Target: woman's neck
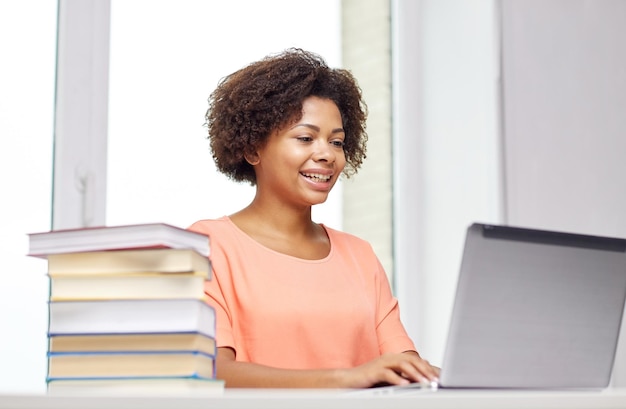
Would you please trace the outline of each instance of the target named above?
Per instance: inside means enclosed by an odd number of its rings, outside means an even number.
[[[250,205],[240,211],[229,216],[231,220],[239,229],[264,246],[281,253],[304,259],[320,259],[326,257],[330,251],[330,241],[323,227],[313,222],[311,218],[311,208],[298,210],[281,208],[280,206],[273,207],[261,206],[253,201]]]

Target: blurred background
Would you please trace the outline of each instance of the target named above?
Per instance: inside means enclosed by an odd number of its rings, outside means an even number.
[[[620,0],[175,0],[0,0],[0,189],[0,393],[45,392],[48,282],[45,261],[28,257],[28,233],[84,226],[163,222],[185,227],[197,220],[227,215],[246,205],[254,193],[250,186],[235,184],[214,171],[203,120],[209,94],[221,78],[255,60],[292,46],[320,53],[331,66],[351,69],[362,87],[370,111],[368,157],[358,175],[339,183],[326,203],[314,209],[315,220],[370,240],[387,272],[400,301],[403,320],[422,355],[435,364],[441,364],[466,227],[474,221],[626,237],[626,163],[626,47],[626,1]],[[626,385],[626,355],[620,345],[613,384]]]

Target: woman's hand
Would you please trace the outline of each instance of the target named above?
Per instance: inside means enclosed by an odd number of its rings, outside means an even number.
[[[413,351],[408,351],[403,353],[387,354],[357,367],[345,370],[344,377],[345,386],[351,388],[365,388],[381,384],[398,385],[408,384],[415,382],[424,383],[437,382],[440,370],[433,366],[427,361],[421,358],[417,352]]]
[[[414,351],[408,351],[403,353],[387,354],[354,368],[342,369],[298,370],[275,368],[257,364],[235,361],[235,351],[227,347],[219,347],[216,360],[217,368],[217,377],[226,381],[226,387],[264,388],[365,388],[382,384],[399,385],[414,382],[428,382],[435,381],[439,375],[439,369],[431,365]]]

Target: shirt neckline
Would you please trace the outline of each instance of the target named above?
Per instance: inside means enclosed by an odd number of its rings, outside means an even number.
[[[279,252],[268,247],[260,243],[238,227],[230,218],[230,217],[226,215],[222,216],[222,220],[225,220],[233,229],[241,237],[267,252],[286,258],[300,262],[316,264],[317,263],[322,263],[330,260],[334,253],[335,246],[333,236],[330,229],[326,227],[323,223],[318,223],[324,230],[330,242],[330,249],[328,253],[324,258],[316,259],[305,259]]]

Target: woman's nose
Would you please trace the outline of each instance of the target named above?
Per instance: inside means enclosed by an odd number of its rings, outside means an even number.
[[[318,141],[314,146],[313,159],[316,161],[320,161],[333,162],[335,159],[335,154],[332,148],[331,144],[326,141]]]

